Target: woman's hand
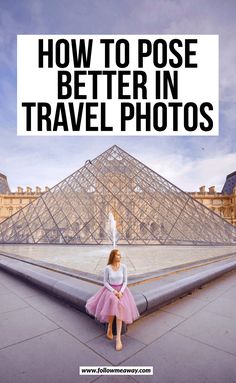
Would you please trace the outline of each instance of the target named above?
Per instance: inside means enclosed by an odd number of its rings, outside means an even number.
[[[123,294],[123,293],[115,290],[114,293],[118,299],[122,298]]]
[[[123,293],[119,291],[118,294],[118,298],[121,299],[123,295]]]

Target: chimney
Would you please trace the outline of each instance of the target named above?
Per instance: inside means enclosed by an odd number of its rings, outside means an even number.
[[[23,188],[19,186],[17,188],[17,192],[18,194],[22,194],[23,192]]]
[[[41,194],[41,188],[37,186],[36,187],[36,194]]]
[[[211,194],[215,194],[216,193],[215,188],[215,186],[211,186],[210,188],[209,186],[209,193]]]
[[[32,187],[31,189],[28,185],[26,188],[26,192],[27,194],[31,194],[32,192]]]
[[[203,193],[201,194],[205,193],[205,186],[202,186],[199,188],[200,192],[201,193]]]

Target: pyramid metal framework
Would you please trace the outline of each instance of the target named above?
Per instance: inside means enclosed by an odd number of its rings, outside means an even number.
[[[140,244],[144,245],[157,244],[196,244],[236,244],[236,229],[216,214],[195,200],[139,161],[115,145],[91,161],[87,160],[84,166],[45,193],[28,205],[0,224],[0,243],[58,244],[111,244],[111,234],[107,226],[108,217],[111,212],[115,218],[119,237],[118,244]]]

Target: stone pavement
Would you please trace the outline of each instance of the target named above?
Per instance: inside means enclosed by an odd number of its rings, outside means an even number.
[[[236,246],[216,246],[208,245],[210,246],[164,245],[151,245],[147,246],[129,245],[118,245],[122,256],[122,261],[127,265],[129,276],[129,280],[134,276],[144,275],[146,273],[160,272],[166,269],[194,264],[226,257],[230,255],[236,254]],[[17,258],[54,268],[66,268],[73,272],[92,273],[103,278],[103,272],[108,260],[108,256],[112,248],[111,246],[93,245],[68,245],[70,246],[56,245],[0,244],[0,253],[5,254],[9,254]]]
[[[105,383],[109,381],[120,383],[124,382],[199,383],[236,383],[236,270],[232,271],[194,291],[190,294],[142,318],[128,327],[127,333],[123,337],[124,349],[120,352],[115,352],[114,343],[104,337],[104,327],[83,313],[32,285],[0,269],[0,383],[59,383],[90,382]],[[79,376],[79,366],[154,366],[154,376]]]

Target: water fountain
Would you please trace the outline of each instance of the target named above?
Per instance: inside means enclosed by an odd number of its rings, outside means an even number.
[[[116,246],[116,242],[118,238],[118,233],[116,227],[116,222],[114,216],[112,212],[109,213],[108,222],[108,226],[109,234],[113,235],[112,236],[112,243],[114,249]]]

